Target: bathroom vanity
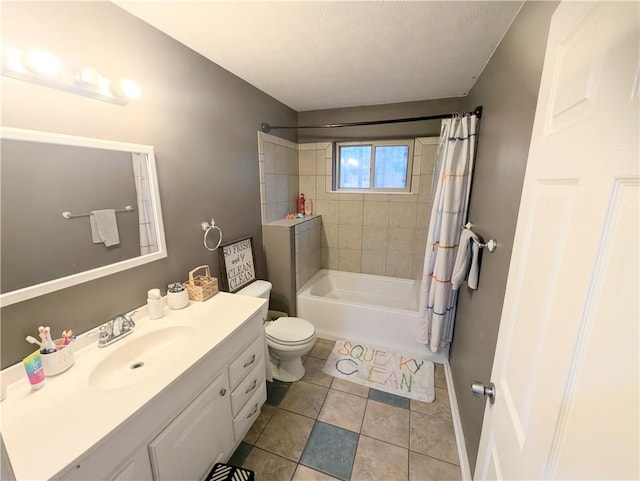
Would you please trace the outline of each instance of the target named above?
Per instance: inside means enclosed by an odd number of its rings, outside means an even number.
[[[150,321],[142,308],[135,316],[136,326],[132,334],[108,347],[98,348],[94,331],[79,337],[74,346],[75,365],[59,376],[46,378],[46,386],[38,391],[31,391],[22,365],[15,365],[2,372],[8,395],[0,405],[2,416],[2,437],[16,479],[103,480],[151,480],[202,479],[216,462],[226,461],[251,427],[266,399],[264,330],[260,311],[266,300],[221,293],[204,302],[191,302],[187,308],[177,311],[167,310],[164,318]]]

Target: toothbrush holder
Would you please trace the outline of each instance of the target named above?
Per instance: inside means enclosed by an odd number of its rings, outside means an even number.
[[[55,352],[47,354],[41,354],[41,357],[45,376],[48,377],[60,374],[70,368],[74,363],[74,358],[72,344],[64,344],[64,339],[56,339],[54,342],[57,348]]]
[[[187,290],[183,290],[178,292],[167,292],[167,304],[171,309],[176,310],[184,308],[188,306],[189,302],[189,296]]]

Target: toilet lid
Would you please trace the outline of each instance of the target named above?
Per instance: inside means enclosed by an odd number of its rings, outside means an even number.
[[[313,337],[315,333],[315,328],[309,321],[295,317],[280,317],[280,318],[268,324],[265,329],[267,337],[272,339],[277,342],[289,344],[301,343]]]

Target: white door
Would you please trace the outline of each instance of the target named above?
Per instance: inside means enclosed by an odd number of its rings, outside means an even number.
[[[639,239],[639,3],[600,3],[568,2],[559,5],[552,19],[514,244],[491,381],[495,382],[495,404],[487,403],[475,474],[475,479],[639,479],[639,469]]]

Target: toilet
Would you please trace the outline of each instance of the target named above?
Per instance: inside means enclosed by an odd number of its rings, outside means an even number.
[[[286,382],[293,382],[303,378],[305,371],[301,357],[309,352],[315,343],[315,327],[309,321],[295,317],[281,317],[273,321],[267,321],[268,313],[268,304],[263,309],[262,316],[265,323],[265,332],[272,368],[273,378]],[[269,299],[272,285],[269,281],[257,280],[235,293],[241,295]]]

